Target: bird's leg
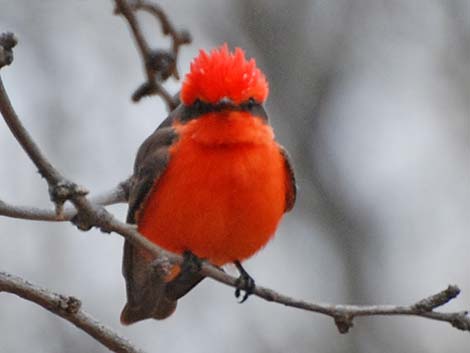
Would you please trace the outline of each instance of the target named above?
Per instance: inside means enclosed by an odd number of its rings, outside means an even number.
[[[173,300],[177,300],[186,294],[200,282],[206,277],[198,273],[201,269],[203,259],[201,259],[191,252],[186,250],[183,254],[183,261],[180,267],[179,273],[172,279],[166,284],[166,295],[168,299]]]
[[[197,273],[201,270],[203,261],[205,261],[205,259],[199,257],[190,251],[188,250],[187,250],[183,252],[183,262],[181,265],[181,272]],[[214,265],[217,269],[223,272],[225,272],[222,268]]]
[[[181,265],[181,272],[196,273],[200,271],[202,267],[202,262],[203,260],[190,251],[188,250],[187,250],[183,252],[183,262]]]
[[[234,263],[238,270],[240,275],[237,279],[236,283],[237,287],[235,293],[236,298],[239,298],[241,294],[241,291],[244,291],[245,293],[243,297],[239,303],[244,303],[253,292],[255,288],[255,281],[246,271],[238,260],[234,262]]]

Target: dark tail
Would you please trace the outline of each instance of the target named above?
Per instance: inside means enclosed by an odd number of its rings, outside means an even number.
[[[127,301],[121,314],[121,324],[128,325],[143,320],[151,318],[161,320],[171,316],[176,309],[177,304],[177,300],[186,294],[205,277],[197,273],[181,272],[171,281],[167,282],[153,269],[152,264],[154,257],[145,250],[135,247],[126,240],[124,244],[123,265],[122,273],[126,281]]]

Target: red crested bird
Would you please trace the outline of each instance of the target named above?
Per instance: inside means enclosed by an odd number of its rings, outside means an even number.
[[[181,103],[141,146],[138,151],[131,182],[127,222],[137,225],[139,232],[155,244],[169,251],[185,255],[183,266],[175,266],[164,279],[153,268],[154,257],[145,250],[137,247],[126,241],[124,246],[123,269],[127,290],[127,302],[121,314],[121,322],[126,325],[149,318],[165,319],[175,311],[178,299],[187,293],[204,278],[191,264],[197,259],[205,260],[217,266],[234,263],[240,271],[238,295],[241,289],[246,291],[243,302],[254,288],[254,282],[240,264],[262,248],[273,236],[284,213],[292,209],[296,195],[294,173],[285,150],[276,141],[263,106],[268,94],[268,84],[264,75],[257,67],[254,59],[247,60],[242,49],[237,48],[231,53],[226,44],[208,53],[202,50],[191,64],[190,71],[185,77],[180,95]]]

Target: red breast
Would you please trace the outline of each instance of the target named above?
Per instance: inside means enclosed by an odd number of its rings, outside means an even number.
[[[271,127],[261,118],[252,116],[249,112],[237,111],[207,113],[185,124],[175,122],[173,126],[178,135],[177,141],[170,149],[170,161],[165,172],[156,182],[139,217],[138,226],[140,232],[157,244],[171,251],[179,253],[187,250],[218,265],[248,258],[265,245],[273,235],[286,207],[286,173],[285,164]]]

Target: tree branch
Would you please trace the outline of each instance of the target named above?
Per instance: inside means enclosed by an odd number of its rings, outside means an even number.
[[[286,306],[327,315],[333,318],[338,329],[342,333],[347,333],[353,325],[353,318],[363,316],[414,316],[447,322],[461,330],[470,331],[470,318],[466,311],[449,313],[437,312],[433,310],[444,305],[459,295],[460,291],[457,286],[450,286],[446,289],[436,294],[409,305],[339,305],[324,303],[317,303],[300,300],[281,294],[271,289],[260,286],[256,286],[253,294],[265,300],[282,304]],[[156,256],[171,263],[182,263],[182,256],[168,252],[156,246],[145,238],[132,226],[118,221],[104,210],[95,209],[91,212],[102,215],[95,218],[102,219],[101,223],[90,219],[85,220],[86,224],[93,223],[106,232],[116,232],[138,246],[142,246]],[[210,264],[204,262],[200,272],[204,275],[229,286],[236,287],[237,279],[219,270]]]
[[[2,33],[0,36],[0,69],[4,66],[10,65],[13,61],[13,51],[12,49],[16,46],[17,42],[17,40],[13,33],[7,32],[6,33]]]
[[[41,176],[45,178],[50,184],[56,184],[62,181],[59,172],[48,162],[32,139],[27,131],[19,120],[15,112],[7,95],[2,81],[0,79],[0,110],[6,122],[12,133],[17,140],[28,155],[33,161],[37,167]],[[4,60],[0,62],[0,68],[11,63],[13,59],[13,52],[12,50],[17,43],[17,40],[12,33],[5,33],[0,36],[1,53],[0,58]]]
[[[129,341],[98,321],[82,309],[80,300],[74,297],[57,294],[26,281],[19,277],[0,271],[0,291],[8,292],[17,295],[26,300],[33,302],[68,321],[84,331],[109,349],[115,352],[130,353],[143,353],[143,351],[137,348]]]
[[[178,57],[179,50],[181,46],[186,44],[190,44],[192,40],[190,33],[186,30],[178,31],[171,22],[166,14],[159,5],[143,0],[135,0],[131,5],[133,9],[138,10],[142,10],[147,12],[154,16],[161,24],[162,33],[165,35],[169,35],[172,39],[172,44],[171,53],[174,58],[175,66],[174,64],[172,74],[176,81],[180,79],[179,73],[176,65]]]
[[[56,204],[56,213],[60,216],[65,201],[73,195],[79,196],[83,196],[87,194],[87,190],[75,184],[70,183],[63,178],[59,171],[55,169],[42,153],[20,121],[15,111],[12,106],[1,79],[0,80],[0,111],[12,133],[30,158],[36,166],[41,176],[48,181],[50,198]],[[11,63],[13,59],[13,53],[12,49],[16,45],[17,41],[12,33],[5,33],[0,36],[1,53],[0,57],[7,60],[0,63],[0,68]]]
[[[27,220],[44,221],[58,222],[71,221],[77,214],[76,208],[72,206],[65,207],[60,215],[54,210],[50,210],[27,206],[19,206],[10,204],[0,200],[0,216],[3,216]],[[117,185],[115,188],[101,194],[90,197],[90,202],[99,206],[105,206],[127,202],[128,194],[129,180],[126,180]]]
[[[176,65],[180,46],[191,42],[191,38],[189,32],[185,31],[177,31],[171,23],[166,15],[158,5],[143,1],[138,0],[129,2],[126,0],[115,0],[115,14],[121,14],[128,22],[142,60],[146,74],[146,82],[139,86],[132,96],[133,101],[138,102],[142,97],[157,94],[166,102],[168,110],[171,111],[178,105],[178,99],[173,97],[163,86],[162,83],[172,76],[178,80],[179,76]],[[172,42],[171,50],[151,49],[146,41],[135,14],[136,10],[143,10],[152,14],[161,24],[163,34],[171,36]]]

